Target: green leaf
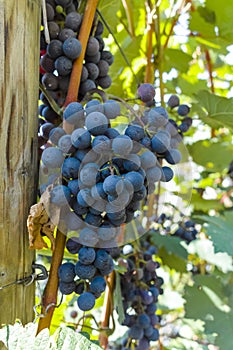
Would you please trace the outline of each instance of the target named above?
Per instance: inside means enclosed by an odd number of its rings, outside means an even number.
[[[54,334],[53,337],[57,345],[56,350],[68,350],[66,349],[73,350],[99,350],[102,348],[99,346],[91,341],[85,336],[80,333],[75,332],[75,331],[68,327],[58,328],[57,330]]]
[[[115,275],[116,282],[115,286],[114,295],[114,305],[117,311],[118,315],[118,320],[120,324],[124,321],[125,317],[123,304],[122,299],[121,289],[120,280],[120,276],[118,272],[116,272]]]
[[[152,235],[151,242],[155,244],[158,248],[163,247],[164,247],[169,254],[173,254],[185,260],[187,259],[187,252],[183,246],[181,244],[181,240],[177,237],[167,236],[163,236],[156,232],[153,232],[152,230]]]
[[[207,19],[203,17],[204,13],[202,9],[202,12],[199,8],[199,11],[197,11],[191,12],[191,16],[189,25],[189,29],[193,32],[197,32],[202,34],[202,36],[209,38],[215,38],[216,36],[214,28],[214,24],[213,24],[206,20]]]
[[[228,0],[220,0],[222,1],[216,0],[207,0],[206,2],[206,6],[210,11],[214,11],[215,12],[216,20],[216,25],[218,26],[219,30],[219,34],[220,36],[225,38],[226,39],[230,42],[233,38],[232,27],[232,2]]]
[[[225,213],[225,215],[223,216],[216,217],[203,215],[203,216],[200,215],[196,217],[201,220],[206,223],[207,223],[207,229],[206,233],[209,235],[212,240],[215,247],[216,252],[225,252],[231,255],[233,255],[233,234],[232,229],[233,213],[228,212],[230,213]]]
[[[213,276],[194,276],[194,284],[192,287],[186,286],[185,290],[186,306],[185,304],[186,317],[198,319],[205,321],[205,328],[207,333],[217,333],[216,345],[220,345],[220,349],[228,350],[232,350],[233,336],[233,310],[230,308],[233,304],[233,292],[229,299],[226,296],[224,288],[223,288],[221,279]]]
[[[207,262],[216,266],[225,273],[229,271],[233,271],[232,258],[228,254],[224,252],[224,253],[221,252],[215,253],[214,250],[213,242],[208,239],[197,239],[193,241],[188,245],[187,249],[190,254],[196,254],[198,255],[200,259],[207,261]]]
[[[205,112],[205,116],[200,115],[200,117],[204,122],[212,127],[216,128],[223,127],[233,128],[233,98],[227,98],[213,94],[206,90],[201,90],[194,95],[197,100],[199,105]]]
[[[209,140],[201,140],[187,146],[188,150],[194,161],[196,163],[205,167],[207,171],[214,172],[222,172],[223,169],[227,167],[232,159],[233,150],[233,146],[228,144],[218,142],[214,142]]]
[[[215,208],[215,210],[222,210],[224,209],[224,205],[218,200],[209,200],[203,199],[199,193],[197,192],[193,192],[191,200],[191,204],[193,205],[195,210],[198,211],[207,212],[212,209]]]
[[[189,55],[180,50],[176,49],[169,48],[165,50],[164,55],[164,71],[169,72],[173,67],[181,72],[187,72],[187,71],[189,68],[189,63],[192,59],[192,56]]]

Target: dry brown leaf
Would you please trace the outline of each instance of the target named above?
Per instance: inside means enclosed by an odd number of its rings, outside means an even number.
[[[40,198],[40,202],[34,205],[30,208],[30,212],[27,220],[27,224],[29,236],[29,249],[38,249],[49,248],[42,235],[46,235],[49,239],[51,243],[51,249],[54,250],[55,246],[55,241],[54,234],[55,224],[51,222],[48,213],[48,209],[47,211],[50,196],[50,192],[52,188],[51,184],[46,190]],[[58,216],[57,212],[56,214],[57,218]]]

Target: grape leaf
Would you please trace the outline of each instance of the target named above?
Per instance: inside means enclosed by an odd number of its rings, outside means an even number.
[[[58,328],[57,330],[54,334],[54,338],[56,342],[56,350],[68,350],[66,349],[73,350],[99,350],[102,348],[88,339],[87,338],[87,337],[80,333],[75,332],[75,331],[68,327]]]
[[[169,254],[173,254],[185,260],[187,259],[187,252],[183,246],[181,245],[181,241],[178,237],[164,236],[161,235],[155,232],[152,232],[152,235],[151,242],[155,244],[158,248],[163,247],[164,247]]]
[[[210,172],[220,172],[229,165],[230,161],[232,160],[233,148],[231,145],[226,145],[222,143],[217,142],[213,142],[209,140],[199,140],[191,145],[187,146],[188,150],[194,161],[194,162],[203,166]],[[233,113],[232,116],[233,118]]]
[[[216,128],[223,127],[233,128],[233,98],[227,98],[213,94],[206,90],[201,90],[194,95],[198,102],[200,106],[205,112],[205,117],[201,113],[200,117],[204,122],[212,127]]]
[[[187,72],[187,71],[189,68],[189,63],[192,59],[192,56],[189,55],[181,51],[182,50],[168,48],[168,49],[165,50],[164,57],[164,70],[168,72],[173,68],[174,68],[180,71],[181,72]]]
[[[207,232],[206,230],[207,235],[209,235],[215,247],[216,252],[225,252],[231,255],[233,255],[232,223],[233,219],[233,213],[228,212],[230,213],[226,213],[224,214],[226,215],[217,217],[202,215],[197,216],[197,218],[201,220],[206,223],[207,223]]]
[[[216,345],[220,345],[220,348],[226,350],[232,350],[233,336],[233,310],[230,308],[233,304],[233,292],[229,298],[227,298],[223,288],[221,279],[213,276],[194,276],[194,285],[191,287],[186,285],[185,292],[186,305],[185,305],[186,317],[200,319],[205,321],[205,328],[207,333],[217,333]]]
[[[191,204],[195,207],[193,208],[197,211],[207,212],[212,209],[215,208],[215,210],[222,210],[224,209],[224,205],[218,200],[209,200],[203,199],[199,193],[195,192],[193,194],[192,192]]]

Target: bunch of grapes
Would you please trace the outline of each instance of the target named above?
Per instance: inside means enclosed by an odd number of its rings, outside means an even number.
[[[198,225],[192,220],[181,213],[180,212],[179,217],[174,218],[174,216],[170,214],[169,215],[164,213],[162,213],[158,219],[157,221],[158,225],[157,232],[163,235],[169,235],[173,237],[178,237],[188,243],[196,239],[199,232]]]
[[[62,294],[67,295],[74,292],[78,295],[77,302],[79,309],[83,311],[91,310],[95,305],[95,300],[100,297],[105,290],[106,286],[105,276],[109,275],[113,270],[114,266],[112,257],[106,249],[95,249],[91,247],[84,246],[79,243],[76,237],[70,237],[66,243],[67,250],[72,254],[78,254],[78,259],[76,263],[70,262],[66,262],[60,265],[58,273],[59,277],[59,289]]]
[[[159,337],[159,332],[157,327],[160,321],[159,316],[156,315],[158,296],[163,293],[162,287],[163,279],[157,276],[156,270],[159,266],[159,263],[152,259],[156,252],[155,246],[150,244],[149,241],[150,235],[149,235],[140,242],[136,242],[141,245],[137,248],[136,253],[132,245],[128,244],[123,247],[121,256],[118,260],[118,264],[128,268],[125,273],[120,275],[121,281],[121,290],[125,315],[123,325],[129,328],[127,333],[122,343],[122,350],[130,349],[145,350],[149,350],[151,341],[157,341]]]
[[[40,80],[47,92],[55,101],[59,107],[62,107],[65,101],[68,89],[74,61],[79,57],[82,51],[82,46],[79,40],[77,39],[82,22],[82,16],[78,11],[78,2],[69,0],[47,0],[46,5],[50,40],[49,44],[46,43],[44,30],[41,31],[41,48],[40,71]],[[90,91],[98,87],[105,89],[111,86],[111,79],[108,74],[109,67],[113,62],[113,57],[110,51],[104,49],[105,44],[102,35],[104,28],[102,22],[98,20],[98,16],[96,16],[94,21],[89,39],[87,44],[81,78],[81,82],[79,92],[79,98],[80,100]],[[58,126],[62,121],[61,115],[54,111],[51,106],[45,95],[41,92],[40,99],[42,103],[39,107],[39,119],[40,129],[39,131],[40,145],[43,145],[48,139],[49,132],[54,126]]]

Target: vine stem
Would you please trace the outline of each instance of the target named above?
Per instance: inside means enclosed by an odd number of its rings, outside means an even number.
[[[91,30],[95,14],[99,0],[87,0],[87,2],[84,13],[83,19],[78,38],[82,46],[82,50],[80,55],[74,62],[70,80],[70,82],[66,99],[64,106],[66,106],[72,102],[76,102],[78,97],[78,92],[80,84],[82,70],[83,62],[89,37]]]
[[[215,93],[215,90],[213,76],[213,67],[211,57],[208,49],[205,49],[205,57],[206,59],[207,69],[209,76],[210,85],[210,89],[212,93]],[[216,133],[214,128],[211,128],[211,136],[212,138],[216,136]]]
[[[147,18],[147,54],[146,52],[147,57],[147,61],[145,77],[144,82],[147,83],[154,83],[154,73],[153,75],[154,69],[154,65],[152,60],[153,48],[153,36],[154,32],[153,19],[153,14],[155,14],[151,10],[150,3],[149,5],[148,0],[145,5],[146,6]]]
[[[41,313],[45,316],[41,318],[40,317],[38,326],[37,335],[41,331],[46,328],[50,328],[50,326],[57,301],[58,283],[58,269],[62,262],[65,247],[66,237],[61,231],[57,230],[56,238],[55,243],[55,248],[53,252],[52,259],[49,276],[47,284],[43,295],[42,302],[42,309]]]
[[[114,287],[115,279],[115,272],[113,271],[109,276],[107,279],[107,285],[105,293],[103,309],[103,320],[101,323],[101,328],[106,329],[110,328],[109,327],[109,322],[111,313],[112,315],[113,303],[113,298],[112,296]],[[100,333],[99,338],[100,346],[105,350],[109,349],[108,348],[108,335],[104,331]]]
[[[135,36],[134,22],[133,13],[133,8],[132,1],[130,0],[122,0],[122,3],[124,7],[126,14],[128,22],[129,30],[129,32],[132,38],[136,37]]]

